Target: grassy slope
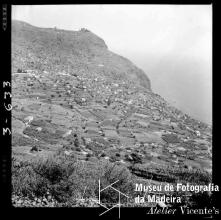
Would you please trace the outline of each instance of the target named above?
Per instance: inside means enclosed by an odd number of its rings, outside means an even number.
[[[79,31],[68,31],[52,29],[41,29],[22,22],[13,21],[12,26],[12,47],[13,55],[12,60],[13,72],[16,72],[18,68],[25,69],[34,69],[50,71],[61,71],[78,73],[83,70],[88,72],[93,71],[100,71],[99,63],[104,65],[104,74],[113,77],[116,73],[124,77],[132,80],[134,84],[139,84],[150,90],[150,81],[143,71],[138,68],[125,58],[122,57],[109,51],[104,41],[91,32]]]

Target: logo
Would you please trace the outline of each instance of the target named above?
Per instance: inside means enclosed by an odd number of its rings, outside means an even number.
[[[121,202],[121,198],[124,197],[128,198],[130,197],[120,191],[114,187],[112,186],[115,184],[119,181],[120,180],[118,180],[114,182],[102,189],[101,190],[100,178],[99,180],[99,191],[98,200],[93,200],[97,203],[102,207],[106,209],[106,210],[99,215],[100,216],[108,212],[113,209],[113,208],[118,207],[119,212],[118,210],[119,215],[118,213],[119,218],[120,220],[120,214]],[[101,193],[102,192],[107,189],[110,188],[114,190],[118,193],[118,203],[117,203],[110,208],[106,208],[108,207],[104,204],[102,204],[100,199]]]

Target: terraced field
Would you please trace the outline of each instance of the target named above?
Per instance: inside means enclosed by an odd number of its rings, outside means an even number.
[[[43,47],[42,51],[46,54],[45,62],[51,59],[51,63],[45,64],[45,70],[34,66],[30,67],[30,61],[35,62],[39,53],[33,49],[22,48],[22,44],[19,39],[25,39],[26,35],[33,29],[20,24],[14,30],[12,50],[13,63],[12,82],[13,107],[12,116],[12,156],[20,161],[31,161],[35,158],[45,158],[58,152],[69,157],[74,157],[81,161],[105,160],[127,167],[135,178],[150,179],[151,173],[154,181],[173,181],[175,177],[171,177],[170,174],[162,176],[158,173],[158,169],[168,170],[172,169],[199,170],[212,173],[212,135],[211,127],[192,118],[171,106],[162,98],[158,95],[153,93],[150,89],[138,83],[134,83],[133,79],[121,73],[125,64],[120,59],[121,72],[116,71],[119,66],[115,66],[116,59],[110,63],[105,59],[111,54],[108,50],[102,59],[102,55],[106,49],[101,50],[101,55],[97,49],[95,57],[90,57],[90,62],[86,58],[79,61],[74,60],[72,68],[67,70],[67,64],[54,66],[52,64],[55,58],[48,53]],[[53,32],[55,30],[45,30],[45,35]],[[66,51],[66,46],[62,47],[57,51]],[[17,51],[21,51],[26,56],[20,56]],[[26,27],[27,33],[19,32]],[[79,48],[82,54],[89,54]],[[129,71],[127,66],[124,71]],[[79,31],[79,37],[83,34]],[[32,55],[28,55],[29,51]]]
[[[190,169],[195,168],[203,169],[211,172],[211,144],[208,140],[209,136],[204,129],[196,129],[200,132],[200,136],[197,135],[195,128],[200,126],[200,121],[197,125],[193,120],[193,127],[185,122],[185,115],[181,113],[174,114],[174,109],[166,104],[164,100],[158,97],[155,101],[155,94],[149,93],[142,99],[138,99],[138,92],[135,92],[131,95],[124,95],[120,101],[114,101],[109,105],[97,102],[96,97],[90,98],[88,103],[86,98],[76,101],[76,97],[80,98],[71,84],[72,91],[68,90],[72,81],[77,81],[76,77],[81,83],[85,84],[85,88],[79,89],[77,91],[82,90],[84,94],[88,94],[88,86],[92,83],[87,79],[85,81],[74,76],[66,76],[66,80],[60,79],[60,75],[56,75],[52,78],[50,74],[38,74],[13,73],[13,118],[12,127],[16,142],[33,142],[34,145],[44,146],[48,146],[47,151],[54,151],[53,144],[57,144],[62,148],[64,144],[71,145],[78,138],[80,151],[84,155],[87,148],[84,144],[85,140],[95,142],[97,138],[104,140],[114,147],[123,151],[127,148],[131,150],[130,154],[135,153],[138,148],[140,152],[142,145],[145,151],[142,154],[142,164],[151,163],[158,159],[158,165],[162,164],[167,165],[186,166]],[[157,105],[160,106],[167,106],[157,113],[148,110]],[[125,157],[117,157],[116,160],[130,164]],[[100,145],[100,152],[106,154],[107,147]],[[140,104],[148,107],[146,112],[139,113],[142,108],[145,112],[145,107],[139,108]],[[175,122],[170,122],[173,117],[180,117],[179,121]],[[127,104],[128,100],[137,101],[137,104]],[[43,154],[37,151],[32,154],[34,155]],[[32,117],[34,120],[28,121],[27,117]],[[15,143],[15,149],[20,146]],[[99,86],[95,86],[99,92]],[[159,119],[155,120],[156,114]],[[182,128],[178,127],[181,122]],[[32,149],[32,144],[28,147]],[[24,90],[29,92],[23,93]]]

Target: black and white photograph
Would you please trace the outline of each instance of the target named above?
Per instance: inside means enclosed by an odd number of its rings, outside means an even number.
[[[115,219],[124,218],[124,208],[146,208],[145,216],[157,214],[170,215],[219,215],[219,209],[213,205],[212,196],[219,190],[219,186],[213,183],[212,178],[213,167],[212,122],[212,19],[213,11],[212,4],[185,5],[179,4],[66,4],[57,5],[11,5],[11,166],[11,203],[14,208],[41,207],[98,208],[97,217],[113,215]]]

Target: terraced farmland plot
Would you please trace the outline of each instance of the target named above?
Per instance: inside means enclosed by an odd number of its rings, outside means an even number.
[[[111,130],[107,129],[109,130],[104,130],[104,133],[105,137],[110,138],[114,138],[118,139],[119,137],[119,136],[116,130]]]
[[[22,22],[12,21],[12,28],[12,141],[12,147],[13,169],[13,193],[20,195],[24,192],[32,196],[37,192],[43,196],[48,195],[47,191],[43,192],[45,186],[54,195],[54,199],[65,207],[71,204],[80,197],[92,197],[97,194],[96,190],[98,178],[103,178],[107,184],[111,184],[115,178],[119,178],[123,184],[123,189],[129,189],[138,180],[146,181],[150,179],[158,184],[162,182],[174,183],[178,181],[197,183],[208,183],[212,170],[212,131],[211,126],[194,119],[173,107],[158,95],[152,92],[149,79],[145,73],[128,60],[110,51],[103,40],[89,30],[69,31],[52,28],[38,28]],[[29,183],[35,187],[35,191],[31,189]],[[23,161],[28,161],[28,164],[24,165]],[[27,174],[27,178],[23,178],[23,174]],[[41,187],[37,187],[39,183]]]

